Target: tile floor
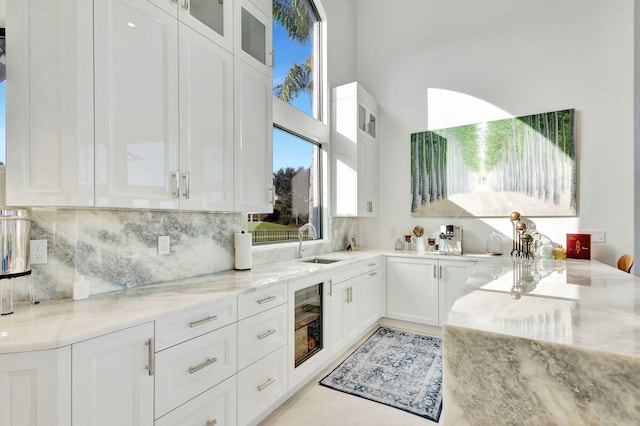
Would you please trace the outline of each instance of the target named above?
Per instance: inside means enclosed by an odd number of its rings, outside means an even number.
[[[354,426],[358,425],[377,426],[426,426],[439,424],[418,416],[378,403],[321,386],[317,383],[328,374],[368,338],[369,334],[347,350],[342,356],[318,375],[262,422],[259,426]]]

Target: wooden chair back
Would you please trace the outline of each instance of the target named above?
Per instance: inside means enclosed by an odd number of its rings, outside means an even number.
[[[617,265],[618,269],[619,269],[625,272],[629,273],[634,263],[634,256],[630,254],[623,254],[618,260]]]

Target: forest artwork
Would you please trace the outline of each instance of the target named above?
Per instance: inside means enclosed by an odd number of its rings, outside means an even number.
[[[576,153],[574,123],[575,109],[564,110],[411,134],[412,216],[472,216],[481,217],[508,216],[513,211],[519,211],[528,216],[573,216],[577,215],[576,196]]]

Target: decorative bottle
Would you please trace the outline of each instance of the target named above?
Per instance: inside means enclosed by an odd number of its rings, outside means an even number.
[[[554,250],[554,259],[559,259],[561,260],[566,259],[566,252],[562,245],[560,243]]]

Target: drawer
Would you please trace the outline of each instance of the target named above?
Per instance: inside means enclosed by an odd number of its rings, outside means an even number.
[[[277,285],[238,296],[238,319],[243,319],[287,302],[287,286],[285,282]]]
[[[237,301],[235,297],[231,297],[222,301],[202,306],[162,318],[155,321],[156,352],[166,348],[228,325],[237,320]]]
[[[236,426],[237,379],[235,375],[219,384],[155,421],[154,426],[198,425]]]
[[[373,271],[380,268],[382,263],[382,257],[378,256],[361,262],[361,271],[364,273],[368,272]]]
[[[243,425],[248,424],[266,410],[287,392],[287,347],[285,346],[272,353],[244,370],[238,373],[238,395],[241,395],[238,401],[238,424]]]
[[[238,322],[238,369],[240,370],[248,366],[281,346],[286,345],[288,336],[287,329],[287,305],[285,304],[245,319]]]
[[[156,353],[155,392],[155,417],[158,418],[236,373],[237,369],[237,325],[234,323],[223,328],[206,334]]]

